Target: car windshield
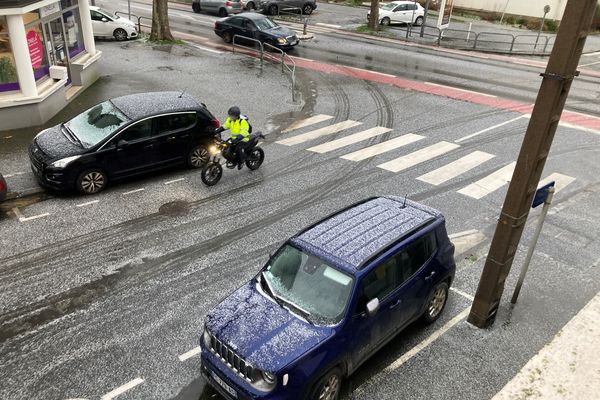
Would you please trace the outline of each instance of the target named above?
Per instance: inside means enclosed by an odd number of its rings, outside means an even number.
[[[110,135],[130,120],[114,106],[110,101],[106,101],[91,108],[77,116],[65,124],[69,131],[78,138],[84,147],[92,147]]]
[[[382,10],[391,11],[396,7],[397,7],[397,4],[393,3],[388,3],[386,4],[385,4],[380,7]]]
[[[264,18],[262,19],[258,19],[254,21],[259,30],[266,30],[274,28],[278,26],[278,24],[268,18]]]
[[[307,319],[313,323],[330,324],[339,322],[342,318],[351,293],[353,282],[352,276],[332,267],[313,255],[304,252],[290,245],[286,245],[270,260],[263,275],[274,292],[275,296],[303,312],[308,313]]]

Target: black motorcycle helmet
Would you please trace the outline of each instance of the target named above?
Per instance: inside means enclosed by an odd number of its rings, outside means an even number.
[[[239,118],[241,114],[240,108],[237,106],[231,106],[228,111],[228,115],[231,117]]]

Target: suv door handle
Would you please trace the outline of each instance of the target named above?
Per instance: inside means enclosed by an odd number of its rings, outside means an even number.
[[[155,144],[147,144],[149,145],[145,145],[144,148],[145,149],[153,149],[154,145]]]
[[[397,299],[393,304],[391,304],[389,308],[392,309],[393,309],[400,305],[402,301],[401,299]]]
[[[176,136],[170,136],[166,138],[167,142],[171,142],[175,140],[176,140]]]
[[[433,271],[428,275],[430,276],[425,277],[425,280],[428,281],[432,279],[435,274],[435,271]]]

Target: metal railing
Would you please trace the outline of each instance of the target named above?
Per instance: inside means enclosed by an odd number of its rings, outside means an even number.
[[[239,43],[239,40],[248,41],[258,44],[258,46],[260,50],[259,54],[261,69],[264,63],[264,50],[263,43],[259,40],[239,35],[233,35],[232,40],[232,53],[236,54],[235,53],[236,44],[239,47],[241,47],[252,50],[252,51],[255,50],[251,47],[247,46],[245,46]],[[236,43],[236,38],[238,39],[238,43]]]
[[[281,55],[281,59],[282,73],[285,73],[286,68],[290,74],[292,87],[291,86],[292,96],[292,101],[295,102],[295,76],[296,66],[295,62],[287,53],[280,49],[268,43],[265,43],[264,46],[274,52],[279,52]],[[286,64],[286,56],[289,61]],[[269,53],[268,58],[271,58],[271,55]]]
[[[133,18],[137,20],[138,33],[142,31],[142,26],[146,28],[151,28],[152,19],[149,17],[142,16],[138,16],[134,14],[130,14],[127,12],[116,11],[114,14],[118,16],[125,17],[129,19]],[[150,24],[148,25],[141,22],[144,19],[150,21]]]

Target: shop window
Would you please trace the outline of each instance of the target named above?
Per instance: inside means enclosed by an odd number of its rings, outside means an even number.
[[[47,53],[47,48],[51,46],[49,41],[44,42],[44,35],[42,32],[42,24],[38,23],[34,23],[26,26],[26,37],[33,70],[36,81],[37,81],[47,76],[49,72],[49,65]]]
[[[10,40],[8,33],[8,28],[5,16],[0,16],[0,92],[19,90],[18,78],[13,56]]]
[[[74,8],[63,13],[63,21],[64,23],[66,40],[70,58],[72,58],[84,51],[84,46],[79,8]]]

